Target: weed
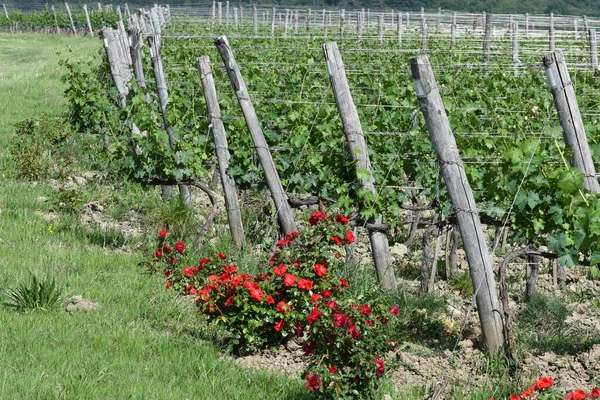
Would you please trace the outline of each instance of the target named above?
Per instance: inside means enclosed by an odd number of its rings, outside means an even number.
[[[468,271],[464,272],[453,275],[452,279],[448,282],[449,286],[453,288],[459,292],[461,296],[468,298],[472,297],[474,293],[472,282],[470,275]]]
[[[30,272],[30,277],[28,281],[19,283],[15,288],[10,288],[6,291],[3,305],[19,312],[25,312],[39,310],[51,310],[59,307],[62,301],[61,291],[56,284],[55,280],[47,275],[41,278]]]

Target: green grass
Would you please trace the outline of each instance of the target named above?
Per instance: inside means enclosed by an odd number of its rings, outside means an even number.
[[[160,278],[142,274],[137,264],[142,259],[139,254],[105,249],[99,238],[103,233],[91,234],[80,229],[56,229],[56,223],[46,222],[34,213],[45,206],[36,199],[40,196],[48,197],[52,191],[43,184],[35,185],[8,178],[15,175],[6,161],[7,153],[1,152],[0,194],[0,291],[13,286],[27,278],[29,271],[54,277],[66,296],[79,295],[101,303],[101,307],[91,312],[68,312],[62,309],[44,312],[20,313],[0,306],[0,399],[187,399],[298,399],[307,398],[302,382],[241,369],[235,366],[211,344],[196,316],[185,309],[172,293],[164,290]],[[60,76],[64,73],[58,65],[59,58],[67,54],[67,45],[73,49],[71,55],[84,59],[95,55],[100,47],[99,40],[31,35],[2,35],[0,39],[0,90],[0,143],[7,144],[17,122],[39,114],[60,115],[67,111]]]

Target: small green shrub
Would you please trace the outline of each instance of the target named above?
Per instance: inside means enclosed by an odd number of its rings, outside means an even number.
[[[25,312],[39,310],[50,310],[59,307],[62,301],[61,289],[56,284],[55,280],[47,275],[41,278],[31,273],[28,280],[20,283],[14,288],[10,288],[6,290],[3,303],[5,306],[13,309],[19,312]]]
[[[470,275],[468,271],[460,274],[455,274],[449,282],[448,282],[450,286],[459,292],[461,296],[466,297],[472,297],[474,293],[473,288],[472,281]]]
[[[30,180],[36,180],[46,178],[54,174],[64,177],[74,159],[71,147],[72,132],[67,122],[62,118],[52,118],[45,115],[38,118],[26,120],[16,125],[15,135],[10,144],[10,151],[16,163],[17,176]]]

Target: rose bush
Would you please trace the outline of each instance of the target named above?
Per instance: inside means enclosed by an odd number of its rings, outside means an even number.
[[[526,399],[537,400],[556,400],[560,399],[569,400],[600,399],[600,388],[597,387],[593,389],[588,393],[581,389],[577,389],[564,397],[564,389],[553,385],[555,384],[553,377],[542,377],[537,381],[533,382],[529,388],[517,395],[515,394],[510,396],[509,400],[522,400]]]
[[[345,257],[343,245],[355,242],[354,232],[348,226],[349,219],[342,215],[332,217],[322,212],[313,212],[309,219],[310,227],[306,232],[286,235],[276,243],[276,251],[269,260],[262,273],[254,275],[243,273],[222,254],[202,259],[195,265],[189,266],[184,243],[169,244],[167,230],[160,231],[158,248],[151,261],[146,264],[162,271],[167,279],[166,289],[172,288],[183,294],[194,295],[199,308],[213,323],[224,324],[231,335],[230,348],[238,352],[246,352],[278,344],[295,336],[304,339],[303,351],[308,359],[308,367],[305,373],[307,389],[322,397],[358,396],[369,397],[388,368],[385,356],[395,341],[390,341],[385,328],[388,320],[401,313],[397,306],[386,304],[383,298],[354,298],[347,292],[348,282],[342,275]]]

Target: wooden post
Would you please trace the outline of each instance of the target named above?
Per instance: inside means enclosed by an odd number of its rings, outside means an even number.
[[[257,9],[256,4],[253,4],[253,30],[256,35],[258,32],[258,13]]]
[[[518,22],[514,22],[513,24],[512,33],[512,55],[515,77],[518,73],[518,69],[520,65],[520,62],[518,56],[519,50],[518,37],[519,27]]]
[[[126,101],[129,90],[129,82],[131,78],[131,74],[127,72],[126,63],[122,56],[120,40],[116,31],[111,28],[106,28],[102,30],[102,36],[112,78],[119,93],[118,100],[119,106],[123,108],[126,106]]]
[[[441,29],[441,7],[438,8],[437,19],[437,27],[438,33]]]
[[[380,43],[383,42],[383,29],[384,15],[385,14],[381,13],[378,18],[378,39]]]
[[[340,12],[339,19],[340,17],[340,31],[342,36],[345,30],[345,9],[341,9]]]
[[[234,12],[234,25],[237,30],[239,27],[238,12],[238,8],[236,7],[233,8]]]
[[[65,2],[66,9],[69,17],[72,29],[73,35],[77,35],[76,29],[72,16],[71,10],[68,4],[68,3]]]
[[[309,37],[310,39],[311,29],[311,9],[308,9],[307,11],[306,24],[306,28],[307,34]]]
[[[216,15],[216,1],[213,0],[212,5],[212,21],[213,25],[215,23]]]
[[[530,32],[529,18],[529,14],[527,12],[525,15],[525,23],[526,35],[528,36]]]
[[[156,88],[159,99],[160,109],[163,119],[164,127],[167,133],[170,148],[174,148],[176,142],[175,137],[173,134],[173,128],[167,117],[168,94],[161,53],[161,35],[148,35],[148,43],[150,50],[152,65],[155,77]],[[181,197],[185,205],[189,207],[192,203],[191,193],[189,187],[179,183],[180,198]],[[175,154],[176,164],[179,164],[179,155]]]
[[[573,25],[574,23],[574,38],[575,40],[579,40],[580,36],[579,37],[578,27],[578,23],[577,18],[574,18]]]
[[[398,47],[401,48],[402,48],[402,13],[400,12],[398,12],[397,17],[397,33]]]
[[[508,30],[512,34],[513,25],[514,19],[513,14],[510,14],[509,16],[509,20],[507,28]]]
[[[555,49],[555,39],[554,20],[554,14],[552,13],[550,14],[549,31],[549,46],[550,52],[554,51]]]
[[[566,146],[573,150],[573,154],[572,165],[582,171],[585,175],[583,187],[593,192],[600,192],[600,186],[596,177],[596,173],[591,153],[589,148],[584,126],[573,87],[563,54],[561,50],[555,50],[555,51],[543,57],[543,63],[546,70],[549,85],[553,95],[554,101],[563,130],[563,135]]]
[[[276,9],[277,8],[273,7],[272,10],[271,28],[271,37],[274,37],[275,29],[276,10]]]
[[[225,14],[226,26],[230,25],[229,24],[229,1],[226,1]]]
[[[197,59],[199,72],[206,102],[209,122],[212,126],[213,138],[215,146],[215,151],[217,158],[229,224],[232,238],[237,247],[242,247],[245,243],[245,239],[240,206],[234,179],[228,174],[229,160],[230,156],[226,134],[221,118],[221,114],[209,59],[206,55]]]
[[[455,46],[456,36],[456,24],[457,14],[455,11],[453,14],[453,18],[451,28],[451,38],[450,47],[452,50]]]
[[[120,6],[118,5],[116,9],[117,10],[117,14],[119,19],[119,21],[123,22],[123,18]]]
[[[410,14],[408,11],[406,14],[406,27],[409,28],[410,24]]]
[[[351,152],[353,161],[356,163],[357,175],[359,182],[363,189],[370,191],[373,195],[377,195],[377,191],[362,127],[349,87],[342,58],[336,42],[323,44],[324,53],[328,71],[336,103]],[[397,288],[394,271],[390,256],[388,239],[385,233],[380,231],[369,230],[372,253],[379,281],[384,289],[396,292]],[[379,215],[368,222],[381,223],[383,219]]]
[[[503,347],[503,327],[500,304],[498,298],[495,279],[486,242],[477,212],[476,205],[458,150],[435,79],[431,65],[427,56],[421,56],[411,59],[411,69],[421,110],[424,116],[438,160],[443,178],[447,188],[462,236],[475,294],[474,294],[485,340],[490,354],[496,354]]]
[[[126,17],[128,20],[132,17],[131,16],[130,10],[128,4],[128,3],[125,3],[124,5]]]
[[[588,23],[587,16],[584,15],[583,17],[584,27],[586,34],[589,33],[589,28]]]
[[[60,26],[59,26],[57,17],[56,12],[54,5],[52,5],[51,8],[54,16],[55,24],[57,32],[57,34],[60,34]]]
[[[218,16],[218,24],[221,25],[222,23],[222,2],[218,2],[218,12],[217,10]]]
[[[6,6],[4,3],[2,4],[6,19],[9,20],[10,20],[7,10]]]
[[[490,55],[491,30],[492,18],[492,14],[487,12],[485,22],[485,33],[483,45],[484,59],[483,61],[486,69],[488,64]]]
[[[362,17],[363,13],[361,12],[357,12],[357,37],[358,41],[361,41],[362,39],[362,34],[363,22]]]
[[[266,141],[263,134],[259,121],[252,104],[244,81],[228,41],[224,35],[215,39],[215,44],[222,58],[233,88],[241,108],[262,166],[267,184],[276,207],[278,219],[282,230],[286,235],[297,230],[293,217],[292,211],[287,201],[287,197],[282,186],[278,173],[272,158]]]
[[[590,53],[592,70],[593,70],[595,75],[597,74],[598,70],[598,63],[597,46],[597,42],[596,29],[589,29],[589,33],[588,35],[589,39]]]
[[[294,35],[297,36],[298,34],[298,26],[299,12],[297,11],[295,11],[294,18]]]
[[[290,10],[288,9],[286,9],[285,19],[284,30],[284,37],[287,37],[288,33],[289,22],[289,18]]]
[[[473,35],[475,32],[477,27],[477,23],[478,15],[476,12],[473,16]]]
[[[367,33],[370,27],[370,9],[367,9],[366,14],[366,23]]]
[[[130,32],[131,43],[130,44],[130,57],[131,55],[133,73],[135,77],[137,86],[145,92],[146,87],[146,83],[143,68],[143,57],[142,55],[143,39],[142,33],[137,29],[131,29]],[[149,93],[145,93],[144,95],[147,102],[150,102],[151,100]]]
[[[423,8],[421,10],[421,36],[422,42],[421,49],[422,53],[427,51],[427,29],[426,20],[424,15]]]

